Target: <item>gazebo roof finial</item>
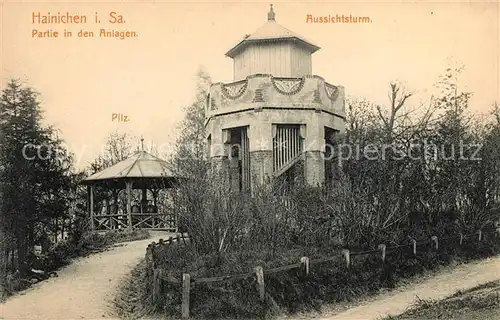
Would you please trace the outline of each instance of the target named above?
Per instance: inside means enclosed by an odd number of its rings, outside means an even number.
[[[275,13],[273,9],[273,4],[270,4],[270,11],[268,13],[268,21],[275,21]]]
[[[143,145],[144,139],[142,135],[141,136],[141,151],[144,151],[144,143]]]

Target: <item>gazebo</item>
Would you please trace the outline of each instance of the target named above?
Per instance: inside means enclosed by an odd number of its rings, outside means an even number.
[[[136,152],[130,157],[112,166],[94,174],[83,180],[82,184],[87,186],[90,223],[92,230],[134,229],[145,229],[177,231],[178,225],[178,219],[173,213],[159,212],[157,204],[159,190],[172,188],[177,179],[168,168],[168,164],[163,160],[145,151],[141,150]],[[106,195],[103,200],[104,204],[96,211],[95,200],[96,188]],[[142,195],[139,202],[132,203],[133,197],[132,192],[137,189],[142,190]],[[119,204],[119,196],[122,191],[126,191],[124,203]],[[149,190],[152,195],[152,202],[147,196]]]

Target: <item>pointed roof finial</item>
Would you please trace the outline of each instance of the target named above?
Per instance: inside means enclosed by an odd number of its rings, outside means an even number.
[[[270,4],[270,11],[268,13],[268,21],[275,21],[275,14],[273,10],[273,6],[274,5]]]
[[[141,151],[144,151],[144,144],[143,146],[144,139],[142,135],[141,136]]]

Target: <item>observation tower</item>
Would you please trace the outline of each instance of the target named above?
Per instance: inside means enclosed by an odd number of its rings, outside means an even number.
[[[334,135],[345,130],[345,111],[344,90],[343,86],[330,84],[319,75],[312,75],[312,54],[321,49],[317,45],[277,23],[272,4],[267,15],[267,22],[253,33],[246,36],[225,54],[234,61],[234,77],[232,83],[215,83],[211,85],[206,104],[206,132],[212,163],[228,169],[230,182],[234,187],[243,191],[252,189],[253,185],[276,179],[292,181],[302,176],[308,184],[315,185],[321,184],[328,180],[331,171],[325,161],[325,143],[333,142]]]

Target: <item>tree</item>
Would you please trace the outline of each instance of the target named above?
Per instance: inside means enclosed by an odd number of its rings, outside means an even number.
[[[6,220],[3,211],[3,185],[2,181],[4,180],[4,167],[1,161],[0,163],[0,300],[1,302],[6,295],[7,277],[7,252],[8,248],[7,243],[8,240],[5,225],[6,227]],[[4,145],[4,136],[0,128],[0,145]]]
[[[185,177],[202,173],[206,169],[208,159],[206,149],[205,124],[205,115],[206,101],[208,93],[208,89],[211,82],[210,76],[204,70],[200,68],[197,74],[196,93],[196,100],[185,108],[185,116],[179,127],[180,134],[175,143],[175,151],[169,160],[177,174]]]
[[[48,229],[53,229],[58,220],[66,219],[69,200],[65,195],[71,186],[72,159],[68,152],[63,148],[54,128],[42,125],[42,112],[38,98],[39,94],[31,88],[25,86],[18,80],[10,80],[0,96],[0,132],[2,132],[2,143],[0,147],[0,166],[2,170],[3,180],[1,185],[3,197],[0,210],[3,220],[6,234],[13,240],[13,247],[8,249],[17,251],[18,261],[18,268],[22,276],[28,273],[32,256],[33,246]]]
[[[442,114],[434,129],[434,133],[429,137],[429,141],[435,145],[439,146],[439,155],[438,159],[429,159],[429,165],[439,169],[439,175],[434,178],[432,189],[442,195],[440,201],[447,209],[457,211],[464,191],[464,187],[472,183],[466,179],[471,163],[460,159],[461,155],[460,146],[468,145],[474,143],[472,132],[470,127],[471,117],[466,113],[471,93],[467,92],[460,92],[458,86],[458,79],[464,68],[462,65],[456,68],[447,68],[437,86],[441,89],[441,95],[436,98],[436,107],[441,110]]]
[[[401,118],[405,119],[409,116],[405,109],[404,111],[405,104],[409,98],[413,95],[413,93],[409,93],[404,90],[401,85],[400,85],[395,82],[390,83],[390,91],[389,98],[390,104],[389,113],[387,116],[383,114],[381,107],[377,105],[377,110],[378,114],[384,125],[385,130],[387,135],[387,140],[390,144],[394,138],[393,136],[395,133],[397,122]]]
[[[133,140],[136,138],[131,136],[125,132],[116,131],[109,134],[106,138],[103,150],[93,162],[89,165],[90,175],[100,171],[112,166],[117,163],[126,159],[133,154]]]
[[[103,150],[93,162],[89,166],[86,171],[90,175],[99,172],[116,164],[132,156],[133,152],[133,142],[136,138],[125,132],[116,131],[109,134],[106,139]],[[97,185],[94,189],[94,204],[97,206],[101,205],[103,201],[108,202],[110,198],[116,201],[120,199],[122,203],[126,202],[124,193],[119,199],[119,190],[111,190],[111,197],[107,188],[102,186]],[[98,207],[93,209],[97,212],[101,209]]]
[[[494,117],[493,121],[485,126],[484,141],[483,147],[480,155],[485,168],[484,181],[485,200],[487,201],[487,206],[495,205],[500,199],[500,109],[497,103],[495,102],[492,108],[491,113]]]
[[[185,116],[179,126],[179,135],[174,144],[174,152],[169,156],[168,160],[175,175],[184,179],[175,188],[175,205],[172,209],[179,218],[180,229],[189,233],[194,242],[203,245],[209,245],[206,240],[210,232],[217,232],[213,227],[217,217],[210,215],[205,215],[207,207],[206,200],[213,188],[209,188],[209,164],[206,146],[205,127],[205,111],[209,85],[211,81],[209,76],[200,68],[197,74],[196,95],[194,102],[184,108]],[[162,200],[166,202],[167,198]]]

